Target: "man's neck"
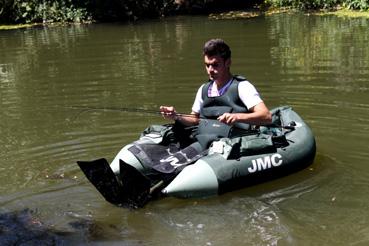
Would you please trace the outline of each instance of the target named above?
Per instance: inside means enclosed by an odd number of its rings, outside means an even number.
[[[231,73],[229,73],[225,76],[223,76],[223,77],[216,80],[214,80],[214,81],[219,89],[221,88],[233,77]]]

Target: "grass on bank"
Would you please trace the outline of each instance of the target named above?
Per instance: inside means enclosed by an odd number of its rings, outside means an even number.
[[[37,24],[19,24],[15,25],[0,25],[0,30],[11,30],[16,29],[27,28],[35,26]]]
[[[253,10],[247,11],[231,11],[222,13],[210,14],[208,18],[215,20],[240,19],[246,19],[256,17],[263,15],[270,16],[275,14],[286,13],[297,13],[302,11],[291,8],[285,7],[277,8],[269,9],[265,11],[257,11]],[[369,11],[364,11],[352,10],[341,8],[337,8],[336,10],[326,11],[327,10],[311,11],[305,13],[311,15],[318,15],[322,16],[327,15],[331,15],[339,17],[352,18],[369,18]]]
[[[321,11],[313,14],[320,15],[333,15],[338,17],[353,18],[368,18],[369,20],[369,11],[362,11],[343,9],[344,8],[333,11]]]
[[[82,23],[78,22],[48,22],[46,23],[38,23],[24,24],[6,25],[0,25],[0,31],[3,30],[12,30],[25,28],[38,27],[46,26],[47,27],[64,26],[73,25],[77,25],[90,24],[94,22],[86,22]]]

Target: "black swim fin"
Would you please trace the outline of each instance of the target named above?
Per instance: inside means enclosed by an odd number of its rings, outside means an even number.
[[[118,180],[117,177],[112,170],[106,159],[102,158],[94,161],[77,161],[77,163],[87,178],[95,187],[105,199],[107,201],[118,206],[134,208],[143,207],[150,199],[150,188],[151,183],[149,179],[139,172],[137,169],[121,160],[120,161],[120,174],[121,184]]]
[[[143,207],[150,199],[150,195],[151,181],[135,168],[132,166],[126,163],[122,160],[120,160],[120,177],[122,184],[122,192],[124,195],[125,202],[131,206],[135,208],[139,207]]]
[[[124,205],[125,201],[122,186],[118,181],[116,176],[110,167],[110,166],[106,159],[102,158],[103,159],[99,159],[92,161],[77,161],[77,163],[87,178],[96,188],[107,201],[113,204],[120,206]]]

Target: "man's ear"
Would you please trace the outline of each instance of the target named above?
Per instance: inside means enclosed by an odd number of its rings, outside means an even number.
[[[232,63],[231,58],[228,58],[225,62],[226,67],[230,68],[231,64]]]

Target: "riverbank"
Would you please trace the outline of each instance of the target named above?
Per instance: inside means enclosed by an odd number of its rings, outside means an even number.
[[[272,8],[265,10],[255,9],[257,10],[242,10],[222,12],[216,13],[212,13],[208,15],[210,19],[216,20],[225,19],[245,19],[257,17],[263,15],[269,16],[271,15],[283,13],[297,13],[302,11],[297,9],[285,7],[279,8]],[[369,18],[369,11],[365,11],[351,10],[342,8],[338,8],[335,10],[330,10],[304,11],[305,14],[310,15],[333,15],[338,17],[351,18]],[[7,30],[27,28],[46,25],[49,26],[56,26],[72,24],[77,24],[75,23],[49,23],[45,24],[37,23],[29,24],[5,25],[0,25],[0,30]]]
[[[208,18],[216,20],[227,19],[245,19],[252,18],[264,15],[269,16],[276,14],[287,13],[304,13],[307,15],[333,15],[338,17],[353,18],[369,18],[369,11],[361,11],[339,8],[335,10],[331,10],[303,11],[292,8],[272,8],[274,9],[269,9],[265,11],[256,11],[252,10],[248,11],[232,11],[217,13],[210,14]]]
[[[41,23],[23,24],[5,25],[0,25],[0,31],[5,30],[11,30],[28,28],[37,27],[47,26],[48,27],[60,26],[77,25],[90,24],[93,22],[87,23],[81,23],[77,22],[75,23],[71,22],[66,23],[62,22],[58,23],[59,22],[53,22],[51,23]]]
[[[15,25],[0,25],[0,30],[9,30],[16,29],[27,28],[35,26],[37,24],[19,24]]]
[[[314,12],[311,14],[320,15],[334,15],[338,17],[357,18],[368,18],[369,20],[369,11],[360,11],[344,9],[339,9],[335,11],[320,11]]]

